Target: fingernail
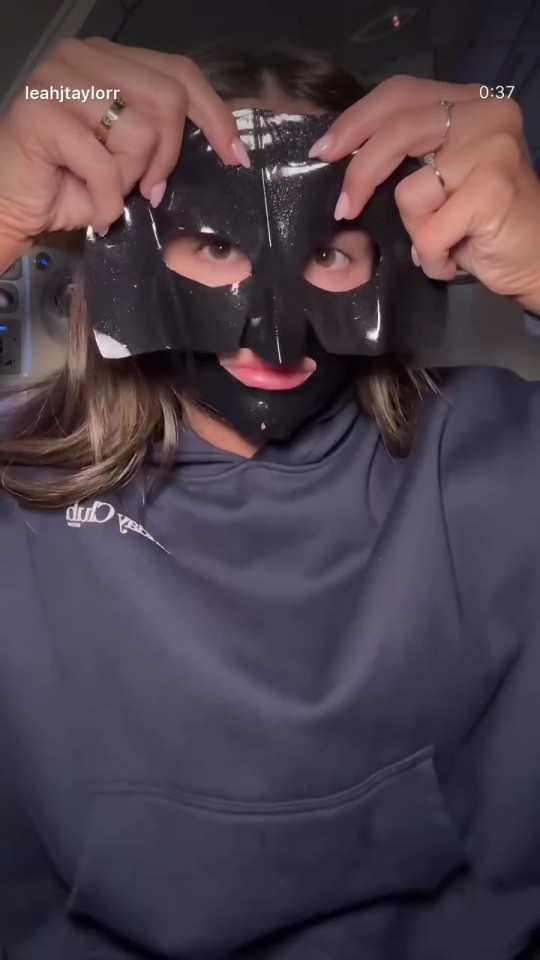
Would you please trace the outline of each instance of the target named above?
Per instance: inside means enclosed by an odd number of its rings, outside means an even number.
[[[330,134],[326,134],[314,143],[308,153],[308,157],[311,158],[319,157],[333,145],[334,141],[334,137]]]
[[[246,149],[240,138],[236,138],[231,142],[231,147],[234,155],[241,165],[247,169],[251,167],[251,162]]]
[[[107,227],[107,228],[101,231],[97,231],[99,236],[102,238],[106,236],[109,230],[109,227]]]
[[[350,204],[349,199],[347,193],[343,191],[339,197],[335,208],[334,217],[337,220],[344,218],[348,213]]]
[[[152,207],[155,208],[157,207],[163,198],[166,188],[166,180],[163,180],[154,185],[154,186],[150,192],[149,201]]]
[[[418,268],[420,265],[420,261],[416,250],[414,246],[415,245],[411,246],[411,257],[413,261],[413,262]]]

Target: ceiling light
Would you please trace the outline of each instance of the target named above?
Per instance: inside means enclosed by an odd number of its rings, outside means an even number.
[[[408,25],[411,21],[419,12],[418,8],[396,6],[389,9],[364,25],[357,31],[351,39],[351,42],[358,43],[371,43],[391,36],[401,29]]]

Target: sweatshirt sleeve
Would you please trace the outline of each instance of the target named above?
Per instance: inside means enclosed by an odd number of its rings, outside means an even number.
[[[465,371],[443,388],[446,423],[440,449],[441,490],[449,544],[461,606],[462,628],[471,642],[482,646],[482,651],[503,651],[510,665],[503,683],[456,757],[448,758],[444,772],[449,799],[462,830],[470,859],[479,880],[489,889],[515,901],[517,910],[529,911],[540,930],[540,383],[530,383],[501,370]]]
[[[0,703],[0,960],[149,960],[146,955],[114,939],[104,930],[89,927],[69,914],[66,890],[55,870],[47,851],[22,798],[19,758],[10,734],[9,722]],[[31,563],[27,538],[34,536],[32,514],[24,512],[13,498],[0,493],[0,607],[5,610],[7,599],[13,603],[12,610],[22,609],[32,588]],[[6,630],[17,631],[17,620],[6,613],[0,635],[0,642]]]

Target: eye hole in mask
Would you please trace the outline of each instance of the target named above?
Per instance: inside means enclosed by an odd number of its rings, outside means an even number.
[[[304,272],[304,279],[315,287],[332,292],[345,292],[362,286],[371,279],[375,257],[375,244],[367,233],[358,229],[341,230],[330,239],[325,246],[315,249],[307,263]]]
[[[206,234],[190,234],[186,233],[170,242],[165,249],[163,259],[167,267],[185,277],[210,287],[228,286],[245,280],[251,273],[251,264],[249,258],[233,243],[229,240]]]
[[[251,275],[251,262],[238,246],[229,240],[206,234],[190,234],[186,233],[170,242],[165,249],[163,259],[168,268],[190,279],[210,287],[219,287],[239,283]],[[308,259],[304,271],[304,279],[314,286],[330,292],[342,292],[357,288],[368,282],[372,274],[376,247],[368,234],[359,230],[342,230],[337,233],[322,247],[316,248]]]

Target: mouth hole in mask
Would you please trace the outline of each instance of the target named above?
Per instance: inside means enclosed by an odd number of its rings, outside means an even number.
[[[378,257],[375,243],[365,231],[345,228],[338,231],[324,245],[314,250],[306,265],[304,276],[307,281],[317,288],[332,292],[345,292],[365,285],[372,277],[375,263]]]
[[[201,234],[182,233],[165,246],[163,260],[168,268],[187,278],[209,287],[224,287],[240,283],[251,275],[252,267],[249,257],[232,240],[207,233]],[[329,292],[344,292],[363,286],[371,279],[376,258],[376,246],[369,235],[362,230],[345,228],[337,231],[325,244],[314,249],[304,268],[304,279],[312,285]]]

